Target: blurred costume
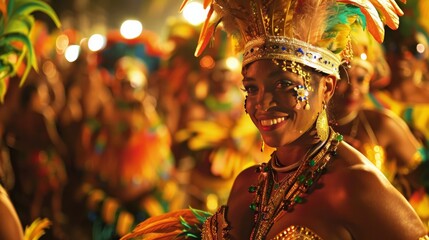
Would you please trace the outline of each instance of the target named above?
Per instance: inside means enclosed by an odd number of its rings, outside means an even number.
[[[398,15],[403,13],[394,2],[364,1],[281,1],[240,0],[234,1],[205,1],[205,6],[209,8],[207,19],[203,26],[196,52],[199,56],[210,42],[217,27],[221,21],[225,30],[238,40],[238,50],[243,50],[243,66],[264,59],[273,60],[280,70],[293,72],[303,79],[304,85],[295,88],[296,93],[297,109],[311,109],[307,96],[313,89],[310,84],[311,77],[301,66],[308,67],[328,75],[335,75],[339,80],[339,70],[341,63],[350,61],[352,56],[350,41],[350,34],[354,28],[367,28],[377,41],[383,41],[384,23],[393,28],[398,27]],[[276,182],[274,171],[288,172],[284,169],[280,170],[274,153],[269,162],[260,164],[255,170],[259,175],[257,185],[248,187],[248,192],[254,196],[250,208],[254,217],[247,220],[252,224],[250,239],[265,239],[274,223],[294,208],[295,204],[304,203],[304,193],[317,182],[330,159],[336,152],[337,145],[342,141],[342,136],[327,128],[327,118],[322,117],[316,128],[321,141],[317,148],[308,153],[309,157],[299,163],[295,171],[290,170],[292,174],[283,181]],[[123,239],[128,239],[136,236],[151,237],[162,239],[175,236],[181,239],[192,237],[199,239],[229,239],[230,227],[225,217],[230,206],[222,206],[210,217],[192,209],[168,214],[163,218],[153,219],[143,223]],[[292,222],[289,227],[280,230],[274,239],[321,239],[308,225],[306,227]],[[275,126],[276,119],[270,119],[273,123],[266,126]],[[258,87],[252,86],[251,90]]]
[[[405,15],[401,17],[401,24],[398,31],[387,31],[384,45],[386,52],[386,58],[392,70],[392,74],[389,83],[381,88],[373,90],[368,96],[367,105],[370,107],[383,110],[388,109],[405,121],[417,139],[422,143],[423,147],[420,152],[422,159],[427,161],[429,154],[429,99],[427,79],[429,52],[428,51],[429,43],[427,21],[424,16],[428,9],[428,5],[427,1],[415,1],[411,0],[405,5],[400,6],[404,9]],[[429,207],[426,203],[427,195],[429,188],[428,178],[429,174],[429,163],[425,161],[418,166],[421,177],[415,181],[419,182],[411,189],[413,196],[409,197],[410,202],[427,225],[429,225]]]
[[[30,200],[29,204],[28,215],[20,216],[27,222],[31,222],[43,215],[43,209],[49,205],[49,210],[55,229],[55,234],[62,235],[61,226],[63,223],[63,209],[62,205],[64,188],[68,180],[63,160],[65,152],[65,148],[62,141],[59,137],[49,103],[48,94],[48,88],[46,83],[39,83],[41,75],[31,75],[30,80],[34,81],[24,85],[20,94],[20,107],[11,117],[10,121],[7,126],[6,136],[7,142],[10,148],[11,158],[17,177],[18,187],[15,195],[15,199],[24,198]]]
[[[100,68],[109,71],[110,79],[105,79],[112,93],[112,99],[106,113],[107,117],[101,121],[94,121],[88,126],[93,129],[92,136],[93,155],[88,165],[91,178],[82,188],[83,193],[93,218],[95,235],[100,239],[108,239],[115,236],[120,236],[129,230],[134,224],[151,216],[155,216],[170,211],[181,199],[175,194],[179,191],[173,180],[174,166],[174,160],[170,149],[171,143],[170,134],[155,110],[156,100],[146,91],[148,76],[159,67],[159,53],[155,48],[154,36],[150,33],[144,34],[138,39],[127,40],[121,38],[117,32],[111,34],[106,48],[100,53]]]

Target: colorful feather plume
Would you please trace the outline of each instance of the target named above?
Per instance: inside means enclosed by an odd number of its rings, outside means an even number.
[[[368,1],[356,0],[336,0],[339,2],[346,4],[350,4],[359,7],[362,12],[365,16],[367,21],[367,26],[368,30],[379,43],[383,42],[384,38],[384,24],[386,23],[389,27],[393,29],[397,29],[399,25],[399,19],[398,15],[403,15],[402,11],[399,7],[394,0],[372,0]],[[379,14],[380,11],[381,17]]]
[[[358,7],[352,5],[342,4],[338,4],[331,7],[330,11],[331,13],[330,17],[326,20],[326,28],[323,35],[322,40],[318,41],[315,45],[317,46],[326,48],[335,53],[339,53],[346,47],[349,40],[349,36],[351,31],[353,27],[359,27],[365,30],[366,24],[365,16],[362,13]]]
[[[132,232],[122,237],[121,240],[125,240],[143,237],[146,239],[157,239],[161,240],[166,239],[179,239],[200,238],[202,225],[212,214],[207,212],[191,208],[168,213],[150,218],[137,225]]]
[[[345,48],[346,36],[350,31],[346,24],[359,20],[368,30],[378,42],[382,42],[384,38],[384,24],[393,29],[399,28],[399,16],[404,14],[395,0],[370,0],[366,1],[358,0],[273,0],[266,1],[258,0],[251,1],[247,0],[237,0],[233,1],[225,0],[204,0],[204,7],[210,7],[209,13],[202,29],[196,55],[200,55],[208,44],[221,20],[226,31],[238,38],[238,50],[242,50],[247,42],[266,35],[292,37],[317,46],[327,45],[327,37],[338,41],[330,45],[330,49],[334,49],[336,53]],[[338,16],[342,17],[347,16],[347,21],[337,21],[341,24],[333,27],[331,23],[327,22]],[[352,13],[348,10],[352,6],[358,7],[361,13],[357,13],[357,9],[353,9]],[[188,1],[184,0],[181,10]],[[365,16],[365,21],[361,21],[363,16]],[[346,13],[340,12],[344,10],[348,11]]]

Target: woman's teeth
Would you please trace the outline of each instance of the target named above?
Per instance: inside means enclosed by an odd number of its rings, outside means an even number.
[[[261,120],[261,125],[265,127],[267,126],[271,126],[277,124],[278,124],[284,121],[285,119],[284,117],[280,117],[280,118],[273,119]]]

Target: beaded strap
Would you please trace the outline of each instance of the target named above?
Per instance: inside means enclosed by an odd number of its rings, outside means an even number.
[[[225,218],[225,215],[227,207],[225,206],[221,206],[216,213],[204,222],[202,230],[202,240],[225,240],[229,239],[228,235],[229,231],[229,226]]]

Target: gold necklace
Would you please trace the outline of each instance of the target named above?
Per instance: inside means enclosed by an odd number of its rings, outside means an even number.
[[[283,212],[291,211],[296,203],[303,203],[303,196],[314,183],[319,179],[331,157],[335,153],[338,143],[342,140],[342,136],[330,129],[330,133],[329,137],[321,146],[316,148],[318,150],[309,155],[298,167],[291,177],[289,177],[284,181],[282,180],[278,189],[274,188],[275,181],[273,173],[274,169],[270,168],[271,165],[263,164],[258,168],[261,173],[259,180],[258,186],[253,186],[249,188],[249,192],[255,193],[255,197],[254,201],[251,205],[251,209],[255,210],[254,220],[255,226],[251,235],[251,239],[264,239],[270,228],[278,218],[279,214]]]

